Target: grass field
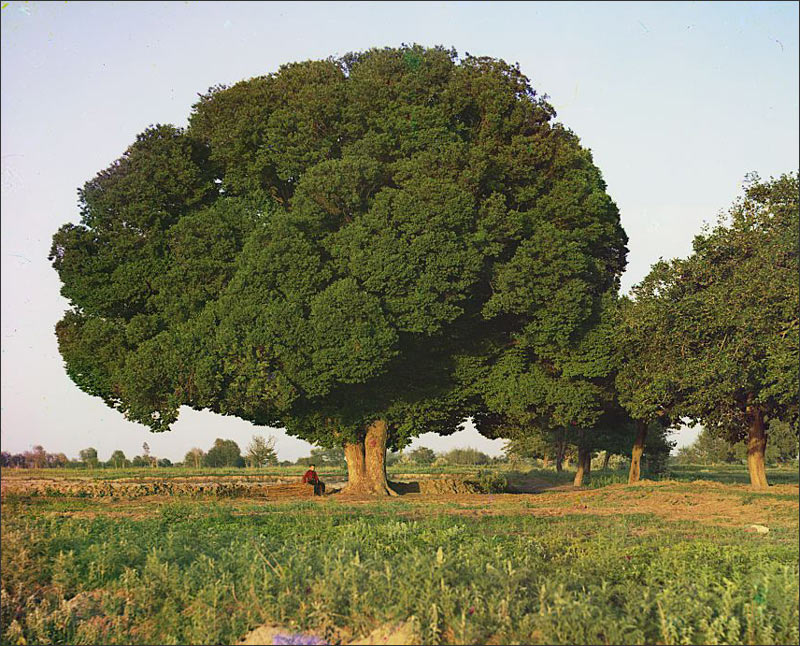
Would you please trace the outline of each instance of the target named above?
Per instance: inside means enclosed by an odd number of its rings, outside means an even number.
[[[620,472],[596,472],[591,489],[574,490],[567,485],[571,474],[540,471],[508,476],[534,485],[530,494],[409,495],[378,502],[335,495],[302,501],[287,500],[147,497],[129,500],[25,495],[19,488],[4,493],[2,508],[2,643],[22,643],[236,643],[261,623],[284,627],[283,643],[311,643],[310,634],[327,643],[348,643],[386,625],[407,621],[417,643],[614,643],[795,644],[798,639],[798,472],[790,469],[769,471],[772,486],[767,493],[749,491],[745,467],[685,467],[673,469],[668,480],[626,486]],[[3,484],[32,478],[88,476],[85,472],[4,472]],[[91,477],[141,477],[141,469],[132,474],[99,471]],[[753,523],[770,528],[765,535],[749,530]],[[183,476],[210,477],[207,471]]]

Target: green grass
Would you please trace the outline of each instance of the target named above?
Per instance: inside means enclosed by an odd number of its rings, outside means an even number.
[[[234,476],[248,478],[275,477],[300,477],[307,470],[306,466],[292,466],[259,467],[259,469],[247,468],[225,467],[218,468],[166,467],[153,468],[149,467],[109,468],[99,468],[95,469],[79,468],[28,469],[0,468],[0,473],[3,479],[13,480],[34,478],[57,479],[77,479],[110,480],[136,478],[150,478],[169,479],[173,478],[222,477]],[[447,465],[435,467],[431,466],[402,464],[394,464],[387,468],[388,474],[456,474],[475,473],[488,467],[480,466]],[[346,476],[346,466],[328,467],[318,465],[317,469],[324,477]]]
[[[92,512],[86,517],[61,515],[69,501],[6,500],[2,510],[2,643],[57,643],[235,643],[252,627],[269,620],[331,638],[343,629],[360,636],[385,621],[417,618],[423,643],[797,643],[798,633],[798,528],[775,528],[765,537],[702,523],[668,522],[644,514],[537,516],[512,500],[500,516],[441,515],[435,508],[399,500],[363,505],[313,501],[285,504],[186,502],[144,505],[142,518],[108,517],[115,505],[73,500],[72,511]]]
[[[116,469],[112,468],[86,469],[24,469],[2,468],[0,474],[6,480],[22,480],[31,478],[113,480],[134,478],[161,479],[210,477],[219,478],[232,476],[248,478],[301,476],[308,467],[302,466],[285,466],[281,467],[247,468],[213,468],[167,467],[153,468],[145,467]],[[657,480],[666,479],[689,482],[696,480],[708,480],[728,484],[749,484],[749,477],[746,469],[741,465],[683,465],[671,464],[666,474],[654,475],[644,470],[643,478]],[[386,469],[390,475],[407,474],[411,475],[466,474],[472,475],[486,469],[502,471],[512,470],[512,465],[502,464],[478,466],[450,465],[446,466],[430,466],[407,464],[393,464]],[[597,469],[592,472],[590,481],[587,486],[596,487],[627,482],[628,470],[607,470]],[[574,466],[558,474],[553,467],[547,469],[522,467],[522,469],[554,484],[571,484],[575,471]],[[799,484],[800,474],[796,466],[767,468],[769,484]],[[346,476],[346,469],[342,467],[318,467],[324,477]]]

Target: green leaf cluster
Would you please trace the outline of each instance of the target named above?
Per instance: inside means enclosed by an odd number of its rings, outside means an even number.
[[[748,407],[757,407],[765,417],[789,423],[797,434],[798,408],[798,259],[798,177],[796,172],[763,182],[753,175],[744,194],[714,228],[708,228],[694,239],[692,256],[657,263],[622,308],[620,342],[625,362],[617,380],[621,400],[633,416],[640,419],[685,418],[704,425],[711,433],[735,442],[746,436]]]

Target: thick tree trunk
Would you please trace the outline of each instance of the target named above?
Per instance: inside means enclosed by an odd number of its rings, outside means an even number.
[[[368,427],[364,441],[345,445],[345,453],[348,469],[348,484],[344,490],[349,493],[383,496],[394,496],[399,495],[389,487],[386,475],[386,448],[388,433],[387,425],[385,420],[377,420]]]
[[[389,487],[386,475],[386,448],[388,436],[388,428],[385,420],[376,420],[368,427],[364,444],[365,448],[366,478],[370,492],[375,495],[384,495],[395,496],[398,494]]]
[[[747,461],[751,484],[754,489],[767,489],[768,485],[765,467],[765,452],[767,440],[767,436],[764,427],[763,413],[757,406],[749,405],[747,411],[750,424],[749,428]]]
[[[611,455],[609,451],[606,451],[605,454],[603,463],[602,470],[607,470],[609,462]]]
[[[543,463],[543,468],[546,469],[549,467],[549,456],[545,454],[542,459]]]
[[[637,435],[633,446],[630,470],[628,484],[633,484],[639,481],[641,473],[641,460],[647,433],[647,422],[638,419],[637,424]]]
[[[577,469],[573,484],[576,488],[582,486],[584,478],[588,481],[590,475],[591,463],[591,457],[592,451],[588,448],[580,447],[578,454]]]
[[[344,449],[348,473],[348,480],[347,489],[356,491],[362,489],[366,480],[364,445],[363,441],[345,444]]]

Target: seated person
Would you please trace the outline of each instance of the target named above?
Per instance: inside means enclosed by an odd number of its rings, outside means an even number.
[[[301,482],[305,483],[312,484],[314,488],[314,495],[322,495],[325,491],[325,484],[320,479],[315,469],[315,465],[311,464],[308,470],[304,475]]]

